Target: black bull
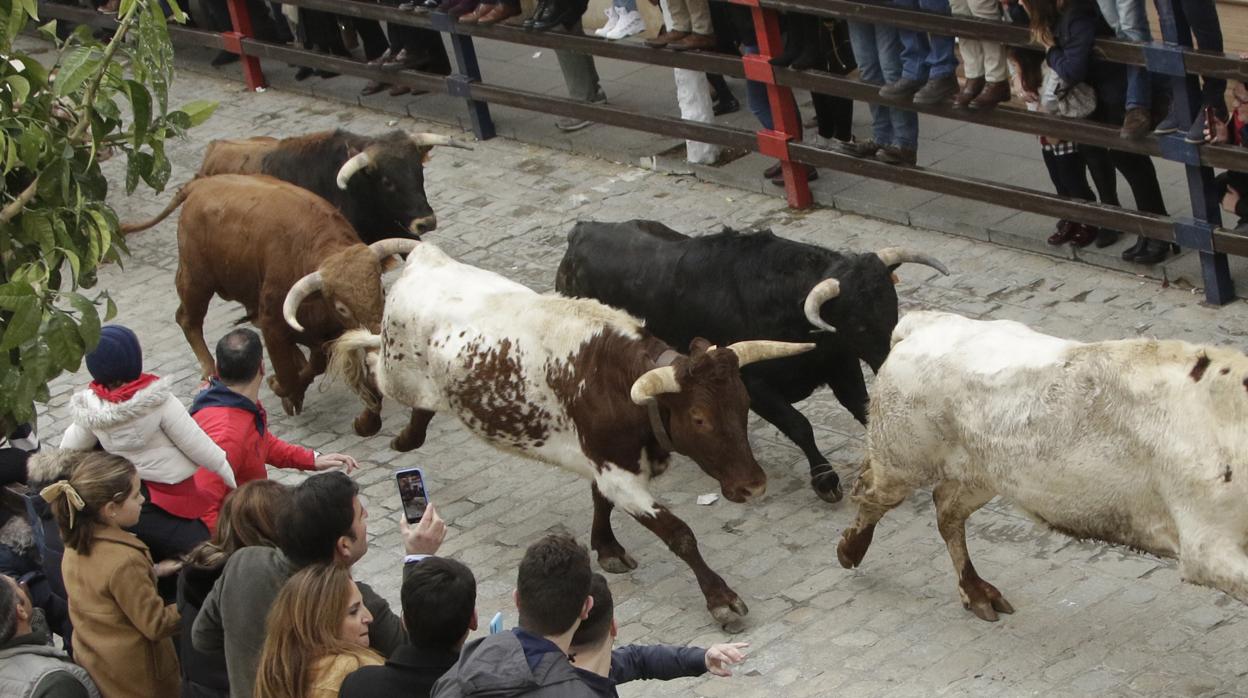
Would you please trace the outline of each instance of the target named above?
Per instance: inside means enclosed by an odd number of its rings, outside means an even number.
[[[812,486],[821,499],[835,503],[842,495],[838,476],[816,445],[812,425],[792,404],[809,397],[818,386],[826,384],[860,423],[866,424],[868,395],[859,359],[877,372],[889,353],[892,332],[898,320],[898,301],[891,273],[904,262],[918,262],[948,273],[939,260],[894,247],[875,253],[842,253],[777,237],[768,230],[742,234],[729,229],[717,234],[691,238],[654,221],[635,220],[621,223],[579,222],[573,229],[556,278],[556,290],[563,295],[592,298],[643,317],[650,332],[672,346],[686,346],[699,335],[721,345],[754,339],[817,343],[814,351],[747,367],[741,372],[754,412],[780,430],[801,449],[809,460]]]

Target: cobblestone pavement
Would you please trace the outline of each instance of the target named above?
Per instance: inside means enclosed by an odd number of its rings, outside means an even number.
[[[1248,695],[1248,609],[1218,592],[1182,584],[1174,564],[1116,547],[1078,542],[1037,527],[1010,506],[995,501],[970,521],[970,545],[981,573],[1002,589],[1018,611],[991,625],[962,610],[928,495],[921,493],[885,518],[863,567],[850,573],[838,566],[833,545],[853,514],[850,504],[825,505],[808,489],[804,457],[771,426],[753,419],[751,441],[770,479],[767,495],[755,505],[695,505],[697,495],[718,489],[695,465],[679,456],[653,489],[694,528],[706,558],[746,600],[752,611],[740,640],[751,642],[751,657],[736,679],[706,678],[624,687],[624,696],[1216,695]],[[986,244],[830,211],[790,212],[776,199],[497,139],[470,151],[438,150],[427,168],[428,191],[442,225],[430,238],[456,257],[549,292],[570,226],[578,219],[657,218],[687,233],[766,224],[785,236],[858,251],[903,244],[934,253],[955,272],[944,279],[921,265],[902,267],[900,289],[905,308],[940,308],[979,318],[1011,318],[1056,334],[1088,340],[1146,335],[1240,345],[1248,327],[1248,305],[1208,309],[1189,291]],[[370,510],[370,553],[357,568],[357,574],[397,602],[399,580],[398,499],[390,472],[400,466],[423,465],[432,497],[452,528],[443,551],[471,565],[480,582],[478,607],[483,620],[502,609],[510,626],[517,618],[509,598],[523,547],[550,529],[566,528],[587,540],[591,514],[588,486],[557,470],[491,449],[446,416],[435,418],[425,447],[400,456],[387,448],[405,416],[390,408],[381,435],[361,440],[350,428],[359,403],[343,386],[320,381],[299,417],[285,417],[265,388],[276,434],[314,448],[352,453],[367,465],[357,475]],[[174,87],[180,100],[220,99],[218,113],[186,143],[170,144],[175,184],[191,177],[209,139],[257,134],[291,135],[340,126],[372,134],[395,124],[390,116],[279,92],[250,95],[234,83],[185,74]],[[611,576],[622,642],[711,643],[727,639],[710,618],[690,572],[644,529],[617,516],[618,537],[641,564],[633,573]],[[175,223],[173,219],[130,240],[131,258],[99,275],[121,309],[119,319],[142,336],[149,371],[173,378],[187,403],[197,385],[197,365],[174,320]],[[825,390],[801,407],[815,425],[820,446],[850,483],[861,455],[863,431]],[[68,396],[88,380],[84,372],[57,380],[41,423],[48,441],[55,444],[66,422]],[[123,221],[161,210],[170,194],[115,198]],[[242,313],[217,301],[205,333],[214,342]]]

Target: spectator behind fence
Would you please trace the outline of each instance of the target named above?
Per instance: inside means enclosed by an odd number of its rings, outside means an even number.
[[[678,51],[695,50],[712,50],[716,48],[716,44],[708,0],[668,0],[667,9],[671,18],[671,26],[655,37],[644,41],[646,45],[653,48],[667,48]],[[659,0],[650,0],[653,5],[659,5]]]
[[[617,696],[616,685],[638,680],[669,680],[677,678],[701,676],[708,671],[717,676],[732,676],[730,666],[745,661],[744,650],[749,643],[727,643],[717,644],[708,649],[686,646],[652,645],[631,645],[613,649],[617,628],[613,614],[614,602],[608,583],[603,575],[595,573],[591,583],[592,609],[573,636],[571,647],[572,660],[588,685],[604,698]]]
[[[311,564],[289,578],[275,600],[266,622],[266,637],[258,665],[254,695],[258,698],[336,698],[345,676],[360,668],[382,664],[382,656],[369,649],[369,627],[373,620],[360,591],[347,568],[331,562]]]
[[[477,629],[476,582],[472,572],[463,564],[447,558],[429,557],[419,562],[404,579],[401,592],[402,616],[409,641],[395,650],[382,667],[363,667],[346,678],[340,692],[341,698],[370,698],[375,695],[393,698],[428,698],[436,681],[454,665],[470,632]]]
[[[1033,39],[1047,48],[1046,62],[1066,86],[1073,86],[1087,82],[1095,91],[1097,104],[1090,120],[1117,126],[1124,118],[1127,80],[1124,66],[1095,58],[1092,51],[1095,38],[1114,35],[1091,0],[1023,0],[1022,4],[1027,12]],[[1142,154],[1085,145],[1079,147],[1094,175],[1115,168],[1127,178],[1138,210],[1168,216],[1154,166],[1150,158]],[[1136,242],[1121,253],[1124,260],[1144,264],[1153,264],[1164,260],[1170,249],[1170,243],[1139,236]]]
[[[1188,28],[1196,48],[1221,55],[1224,49],[1220,22],[1214,0],[1157,0],[1155,5],[1161,22],[1183,22]],[[1189,74],[1188,79],[1201,82],[1200,106],[1204,108],[1197,111],[1185,135],[1185,141],[1192,144],[1204,143],[1204,132],[1206,128],[1205,108],[1212,108],[1216,120],[1225,121],[1227,117],[1227,107],[1225,99],[1226,81],[1223,77],[1195,76]],[[1186,115],[1177,114],[1178,99],[1172,101],[1168,115],[1157,127],[1154,132],[1160,134],[1172,133],[1179,130],[1186,122]]]
[[[34,607],[28,594],[16,581],[6,575],[0,574],[0,695],[33,698],[98,698],[100,694],[86,670],[72,662],[66,653],[53,647],[51,633],[40,609]]]
[[[264,627],[255,620],[266,617],[285,581],[298,570],[315,563],[335,563],[348,569],[367,553],[367,511],[360,500],[356,483],[340,471],[311,476],[290,492],[278,524],[279,549],[251,546],[233,553],[203,605],[191,631],[195,650],[210,653],[224,653],[232,697],[249,698],[255,684],[257,660],[265,642]],[[406,638],[400,621],[383,598],[362,582],[358,584],[364,603],[372,615],[370,646],[383,656],[389,656]],[[432,504],[416,527],[408,527],[404,518],[399,525],[408,557],[435,554],[447,530]],[[405,561],[405,575],[416,562]]]
[[[952,97],[960,90],[956,75],[958,60],[955,54],[953,37],[910,30],[899,30],[903,47],[902,56],[902,73],[900,79],[884,86],[878,93],[888,99],[911,100],[918,105],[931,106],[940,104]],[[909,10],[920,10],[948,16],[951,12],[950,0],[891,0],[894,6]]]
[[[1005,44],[998,42],[962,36],[958,38],[965,78],[965,83],[953,101],[954,107],[980,111],[992,110],[997,104],[1010,99],[1009,69]],[[998,0],[950,0],[952,15],[995,21],[1002,21],[1002,8]],[[1143,0],[1129,0],[1136,3]]]
[[[74,631],[74,656],[105,696],[174,696],[179,691],[179,667],[172,636],[178,631],[179,616],[175,605],[166,605],[157,591],[153,562],[146,545],[126,529],[138,522],[144,501],[136,467],[122,456],[99,452],[84,454],[67,479],[45,487],[40,495],[50,503],[66,546],[63,567]]]
[[[124,457],[135,465],[144,485],[146,504],[133,530],[159,561],[184,554],[209,537],[209,530],[200,519],[208,509],[193,476],[201,466],[217,474],[229,488],[235,487],[235,478],[224,451],[207,436],[171,391],[170,381],[142,371],[143,359],[139,340],[133,331],[117,324],[103,328],[98,346],[87,355],[85,363],[93,379],[87,389],[77,392],[70,401],[72,420],[61,441],[61,449],[90,450],[98,444],[107,452]],[[172,600],[172,585],[167,596]]]
[[[637,9],[636,0],[612,0],[611,4],[606,10],[607,21],[603,26],[595,31],[595,35],[610,40],[616,40],[626,38],[644,32],[646,28],[643,17]]]
[[[263,347],[259,334],[243,327],[230,332],[217,342],[215,353],[218,375],[193,401],[190,412],[195,421],[212,440],[223,449],[239,486],[251,481],[267,479],[266,465],[307,471],[340,468],[350,472],[359,466],[353,457],[342,454],[323,454],[282,441],[269,430],[266,412],[258,399],[260,387],[264,380]],[[206,511],[200,518],[211,530],[215,528],[219,509],[230,488],[214,473],[202,469],[195,473],[195,482],[206,504]]]
[[[1229,171],[1221,174],[1215,180],[1215,184],[1222,192],[1221,205],[1224,210],[1238,217],[1238,221],[1235,225],[1234,230],[1241,233],[1248,232],[1248,192],[1248,174],[1239,172]],[[1224,227],[1230,227],[1230,221],[1224,221]]]
[[[591,610],[593,601],[590,596],[591,570],[587,550],[568,535],[548,535],[530,546],[521,560],[514,597],[519,613],[519,627],[507,632],[490,635],[467,644],[455,665],[434,685],[433,698],[465,698],[473,696],[548,698],[579,697],[593,698],[599,694],[584,682],[580,672],[569,661],[568,654],[573,635]]]
[[[182,698],[226,698],[230,695],[227,669],[223,655],[198,652],[192,645],[192,628],[200,609],[231,555],[244,547],[255,546],[275,547],[281,510],[289,493],[289,488],[272,480],[255,480],[241,486],[227,497],[221,507],[219,523],[212,539],[200,545],[189,553],[179,576],[177,604],[182,620],[178,642],[182,675]]]
[[[872,138],[839,146],[842,152],[860,158],[874,158],[893,165],[913,166],[917,163],[918,117],[915,112],[870,102],[868,106],[872,121]],[[873,24],[848,20],[849,35],[854,56],[859,69],[859,80],[871,85],[890,85],[899,81],[903,73],[902,53],[903,45],[899,31],[894,27],[883,24]]]

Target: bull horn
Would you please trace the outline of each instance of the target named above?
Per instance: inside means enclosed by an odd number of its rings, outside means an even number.
[[[283,315],[289,326],[301,333],[304,329],[297,320],[297,312],[300,305],[307,296],[322,289],[323,283],[320,271],[315,271],[300,279],[288,292],[283,307]]]
[[[346,190],[350,179],[359,171],[365,168],[371,164],[371,156],[367,151],[363,151],[348,159],[341,167],[337,173],[336,182],[340,190]]]
[[[817,328],[831,332],[836,332],[835,327],[827,323],[821,318],[820,309],[824,303],[839,296],[840,290],[839,281],[834,278],[828,278],[815,285],[808,294],[804,303],[804,312],[808,321]]]
[[[799,354],[814,349],[816,345],[812,343],[797,343],[766,340],[751,340],[734,343],[725,348],[736,354],[741,367],[757,362],[772,359],[782,358]]]
[[[373,243],[368,246],[374,253],[378,260],[384,260],[391,255],[400,254],[408,254],[420,244],[420,241],[406,238],[388,238]]]
[[[875,253],[889,269],[904,263],[916,263],[925,265],[935,269],[944,275],[949,275],[948,269],[938,260],[928,254],[912,252],[903,247],[890,247],[879,250]]]
[[[415,133],[409,135],[412,143],[418,146],[446,146],[464,149],[473,150],[471,146],[463,142],[447,136],[433,133]]]
[[[633,384],[630,391],[630,397],[636,405],[645,405],[654,401],[658,395],[668,393],[678,393],[681,389],[673,366],[664,366],[648,371],[637,379]]]

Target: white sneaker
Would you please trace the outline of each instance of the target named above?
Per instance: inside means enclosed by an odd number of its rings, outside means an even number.
[[[606,23],[601,27],[594,31],[595,36],[606,37],[609,32],[613,30],[620,18],[621,14],[614,5],[607,7],[605,12],[607,19]]]
[[[605,35],[605,39],[616,40],[632,36],[644,32],[646,28],[644,20],[637,10],[619,13],[619,18],[610,32]]]

